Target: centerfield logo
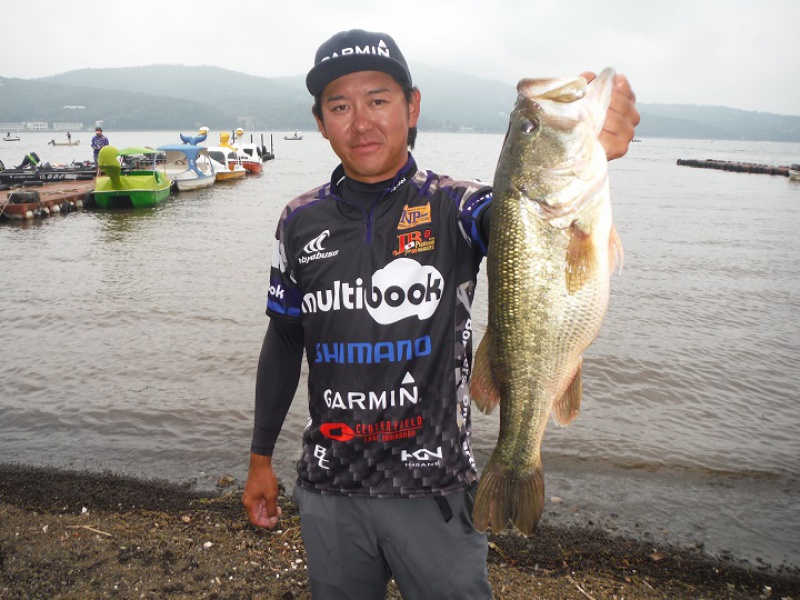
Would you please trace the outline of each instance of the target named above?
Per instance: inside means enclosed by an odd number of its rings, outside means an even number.
[[[430,318],[436,310],[443,295],[445,282],[440,272],[434,266],[425,266],[412,259],[398,258],[373,274],[371,283],[366,285],[360,277],[354,283],[335,281],[332,288],[308,293],[303,296],[302,311],[308,313],[366,309],[374,320],[383,325],[391,324],[413,316],[423,320]]]
[[[325,423],[320,426],[320,432],[327,438],[337,441],[344,442],[356,439],[365,442],[387,442],[415,437],[417,433],[423,426],[423,419],[420,415],[405,419],[397,420],[385,420],[369,423],[358,423],[352,426],[341,422]]]

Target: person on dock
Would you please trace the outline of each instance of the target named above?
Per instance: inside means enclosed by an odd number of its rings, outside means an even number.
[[[354,30],[339,33],[321,45],[306,79],[318,128],[341,161],[327,183],[292,200],[282,213],[277,228],[267,303],[268,326],[258,363],[254,422],[249,471],[242,501],[252,524],[271,529],[279,521],[278,482],[272,463],[274,446],[299,383],[304,351],[308,362],[309,423],[304,430],[294,497],[299,507],[312,597],[316,599],[384,599],[391,576],[405,598],[492,598],[487,569],[488,537],[474,529],[471,516],[477,472],[470,442],[470,403],[467,390],[471,361],[470,305],[480,262],[488,246],[492,186],[473,180],[456,181],[418,168],[412,155],[422,100],[402,53],[389,34]],[[600,140],[609,159],[625,155],[640,117],[627,78],[618,74]]]
[[[25,155],[21,164],[15,167],[17,169],[23,169],[27,168],[34,169],[38,166],[40,162],[40,158],[36,152],[30,152]]]
[[[95,135],[91,140],[91,146],[93,150],[93,155],[95,167],[98,165],[98,155],[101,148],[105,146],[109,145],[109,140],[103,133],[102,127],[96,127],[95,131]]]

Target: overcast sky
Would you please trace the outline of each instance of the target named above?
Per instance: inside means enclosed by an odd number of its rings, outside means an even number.
[[[398,42],[414,74],[414,64],[419,62],[515,84],[522,77],[566,76],[611,65],[629,77],[640,102],[714,105],[800,116],[800,0],[403,0],[398,2],[342,0],[138,0],[134,2],[83,0],[40,0],[6,7],[0,39],[0,76],[32,79],[79,69],[167,64],[212,65],[264,77],[306,74],[319,44],[339,30],[358,28],[387,32]]]

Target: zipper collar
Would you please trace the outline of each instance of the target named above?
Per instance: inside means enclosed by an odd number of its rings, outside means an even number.
[[[398,189],[411,178],[417,169],[413,156],[409,152],[407,162],[397,173],[391,182],[381,195],[381,200],[383,199]],[[339,185],[346,178],[343,165],[339,164],[333,172],[331,177],[330,188],[332,194],[338,198],[342,198],[339,192]]]

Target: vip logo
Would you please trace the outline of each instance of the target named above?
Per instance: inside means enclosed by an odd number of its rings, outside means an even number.
[[[423,224],[428,224],[432,222],[431,215],[431,208],[429,203],[424,206],[414,207],[405,206],[397,228],[399,230],[407,230]]]

